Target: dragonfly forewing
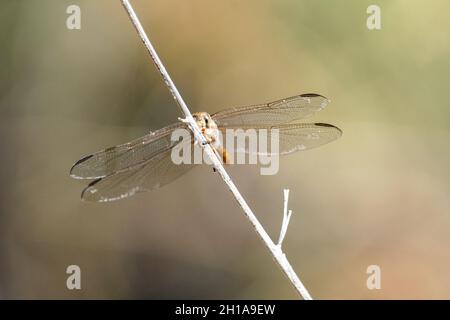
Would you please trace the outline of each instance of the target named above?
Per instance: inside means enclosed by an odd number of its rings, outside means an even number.
[[[213,114],[212,117],[218,126],[248,126],[277,125],[296,121],[308,117],[328,106],[329,100],[321,95],[313,94],[303,94],[265,104],[233,108],[229,109]]]
[[[81,179],[97,179],[141,165],[162,151],[173,147],[177,142],[171,141],[171,133],[176,129],[187,128],[184,123],[175,123],[130,142],[109,148],[103,150],[87,156],[81,159],[74,164],[70,171],[70,175],[74,178]]]

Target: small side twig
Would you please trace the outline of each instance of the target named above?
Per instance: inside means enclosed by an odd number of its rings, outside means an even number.
[[[284,196],[283,217],[282,224],[281,228],[278,243],[278,245],[281,249],[282,243],[283,241],[287,231],[290,220],[292,214],[292,210],[288,210],[289,189],[284,189],[283,192]]]
[[[311,300],[312,298],[303,284],[295,272],[279,246],[275,245],[254,214],[227,173],[218,157],[201,132],[191,113],[179,92],[157,54],[154,48],[144,30],[133,8],[128,0],[121,0],[124,7],[128,15],[161,75],[164,81],[171,93],[174,99],[181,109],[185,116],[185,120],[194,134],[196,140],[211,160],[212,164],[228,187],[231,192],[260,237],[268,248],[275,260],[279,265],[297,291],[304,299]]]

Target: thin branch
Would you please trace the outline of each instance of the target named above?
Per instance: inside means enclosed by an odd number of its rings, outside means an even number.
[[[256,231],[270,251],[275,260],[279,265],[300,295],[307,300],[311,300],[312,298],[303,284],[295,272],[279,246],[275,245],[254,214],[227,173],[218,157],[201,132],[191,113],[164,66],[158,56],[154,48],[146,34],[133,8],[128,0],[121,0],[124,7],[139,35],[172,95],[174,99],[181,109],[185,116],[185,120],[194,134],[195,139],[199,142],[207,155],[211,160],[212,164],[228,187],[243,210],[246,216],[250,221]]]

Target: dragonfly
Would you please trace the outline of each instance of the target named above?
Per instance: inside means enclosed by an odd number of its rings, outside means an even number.
[[[110,147],[86,156],[77,161],[70,170],[71,178],[92,180],[82,192],[81,197],[84,201],[107,202],[127,198],[141,192],[157,189],[173,181],[193,168],[196,164],[175,164],[171,158],[171,153],[174,148],[181,143],[196,144],[194,137],[187,141],[172,141],[171,135],[175,130],[189,127],[186,122],[181,121],[147,134],[130,142]],[[227,129],[252,129],[256,131],[278,129],[279,135],[279,155],[285,155],[300,150],[310,149],[323,145],[339,138],[342,134],[342,130],[333,125],[324,123],[302,123],[298,121],[309,117],[325,108],[329,104],[329,100],[320,94],[302,94],[264,104],[232,108],[212,114],[205,112],[194,113],[193,117],[207,141],[226,164],[229,152],[237,152],[237,150],[227,150],[217,141],[216,135],[211,132],[219,131],[224,134]],[[247,149],[239,152],[251,152]]]

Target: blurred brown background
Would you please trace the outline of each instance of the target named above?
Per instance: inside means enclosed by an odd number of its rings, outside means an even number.
[[[450,78],[450,2],[442,0],[377,0],[382,16],[382,31],[368,31],[366,8],[374,1],[254,0],[194,1],[168,0],[132,2],[163,61],[192,110],[213,112],[232,106],[260,103],[308,92],[322,93],[333,101],[328,108],[312,120],[337,124],[344,132],[343,138],[324,147],[282,158],[278,176],[260,176],[257,167],[237,166],[228,170],[270,235],[277,239],[282,217],[282,188],[291,188],[289,206],[294,212],[285,241],[286,254],[313,296],[320,299],[450,298],[449,252],[450,230],[450,104],[448,85]],[[208,167],[199,167],[163,189],[118,202],[102,204],[80,202],[79,194],[85,184],[68,178],[69,166],[82,155],[135,138],[175,121],[181,115],[147,55],[119,1],[0,0],[0,298],[250,298],[298,298],[222,182]],[[78,264],[82,271],[82,291],[71,291],[66,289],[66,266]],[[382,267],[382,290],[366,289],[366,268],[373,263]],[[66,29],[66,8],[73,3],[81,6],[81,30]]]

